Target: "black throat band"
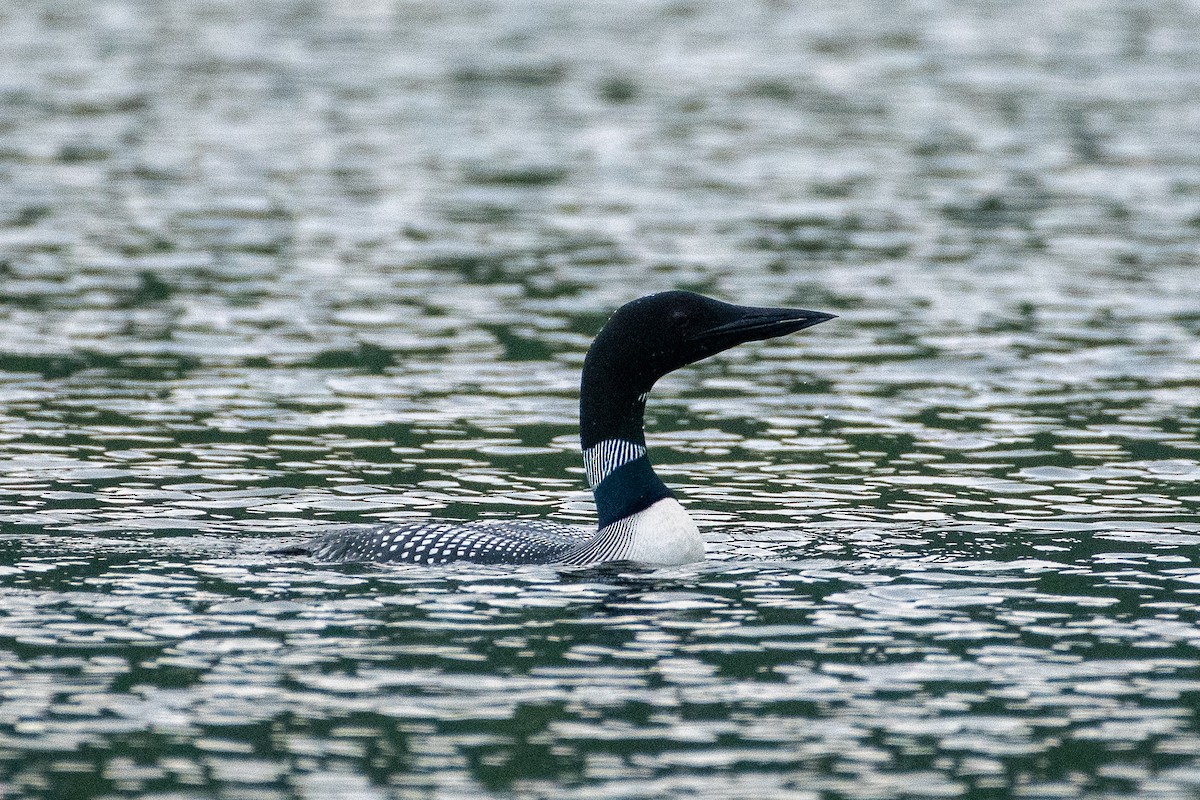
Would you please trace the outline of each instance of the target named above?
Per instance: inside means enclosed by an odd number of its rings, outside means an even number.
[[[593,489],[599,519],[598,523],[600,528],[643,510],[658,501],[673,495],[654,472],[648,459],[643,456],[615,469]]]

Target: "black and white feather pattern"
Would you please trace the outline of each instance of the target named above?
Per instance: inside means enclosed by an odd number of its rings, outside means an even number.
[[[460,524],[420,522],[377,528],[344,529],[321,536],[281,552],[308,555],[325,561],[405,563],[434,565],[462,561],[479,564],[543,564],[586,565],[625,558],[632,544],[635,520],[626,517],[597,532],[540,520],[483,521]]]
[[[582,452],[586,475],[590,487],[595,487],[616,469],[646,455],[646,447],[621,439],[611,439],[600,442]]]
[[[569,552],[558,559],[558,563],[569,565],[586,565],[626,559],[632,547],[637,517],[626,517],[610,524],[598,532],[591,541],[580,547]]]
[[[464,524],[420,522],[381,527],[343,529],[316,538],[283,552],[305,554],[327,561],[366,561],[400,563],[443,564],[455,561],[465,561],[480,564],[535,564],[559,562],[563,556],[589,542],[596,534],[590,530],[539,520],[512,520],[500,522],[479,521]]]

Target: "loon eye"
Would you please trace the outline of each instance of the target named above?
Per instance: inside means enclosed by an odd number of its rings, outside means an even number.
[[[682,309],[676,309],[671,312],[671,321],[674,326],[680,328],[686,328],[690,322],[690,316],[686,310]]]

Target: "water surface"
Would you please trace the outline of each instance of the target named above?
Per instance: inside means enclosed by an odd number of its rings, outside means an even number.
[[[1200,437],[1200,313],[1198,309],[1200,14],[1182,3],[799,4],[655,3],[105,3],[37,0],[0,12],[0,570],[0,798],[598,798],[1195,797],[1200,790]],[[530,516],[586,525],[594,518],[576,447],[577,378],[587,344],[613,308],[639,294],[678,287],[738,302],[819,308],[842,318],[792,337],[738,349],[660,381],[646,415],[652,460],[711,540],[709,561],[676,569],[420,568],[317,564],[268,554],[275,544],[352,522]]]

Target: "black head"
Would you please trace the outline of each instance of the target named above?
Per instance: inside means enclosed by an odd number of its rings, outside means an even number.
[[[649,391],[659,378],[681,367],[704,359],[742,343],[773,338],[795,332],[834,318],[833,314],[797,309],[738,306],[689,292],[671,291],[643,297],[625,304],[614,313],[591,346],[584,364],[582,406],[623,404]],[[584,440],[591,438],[585,429]]]
[[[607,322],[589,350],[587,361],[617,371],[637,395],[649,391],[657,379],[683,366],[694,363],[742,343],[773,338],[795,332],[834,318],[833,314],[797,309],[738,306],[686,291],[671,291],[639,298],[620,307]]]

